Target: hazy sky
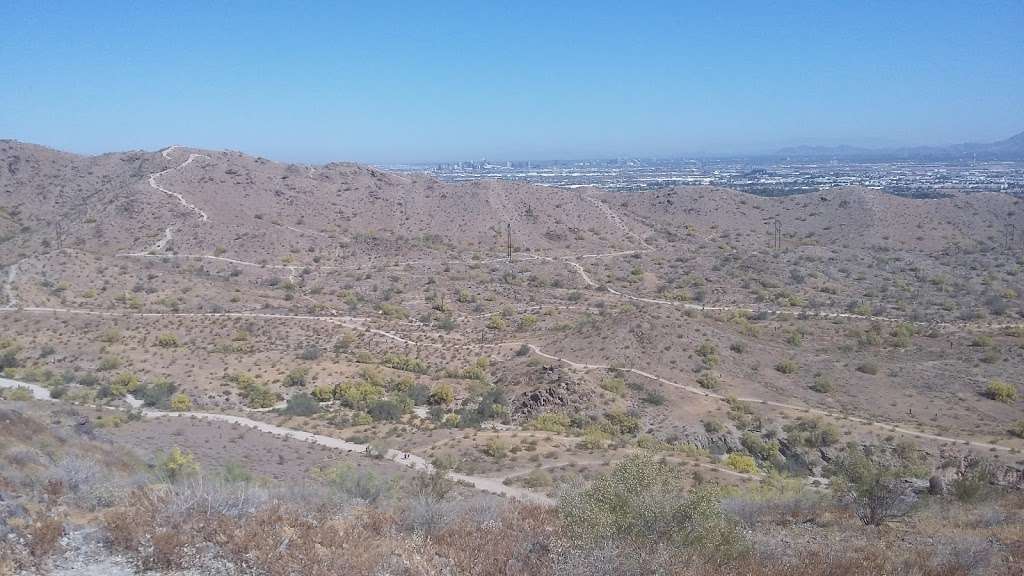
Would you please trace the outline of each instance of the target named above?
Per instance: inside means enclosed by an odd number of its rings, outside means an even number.
[[[230,148],[290,161],[351,160],[382,163],[474,159],[523,159],[679,155],[767,150],[798,143],[881,145],[996,140],[1024,130],[1024,1],[748,2],[422,2],[235,2],[6,2],[0,9],[0,136],[86,153],[185,144],[210,148]]]

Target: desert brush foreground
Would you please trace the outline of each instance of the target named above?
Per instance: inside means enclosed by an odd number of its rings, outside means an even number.
[[[85,157],[13,141],[0,143],[0,574],[475,574],[486,575],[711,574],[1024,574],[1024,401],[1020,399],[1024,349],[1024,209],[1013,195],[947,190],[931,199],[909,199],[859,187],[772,198],[709,187],[617,192],[494,181],[450,183],[353,164],[289,165],[237,153],[180,148]]]

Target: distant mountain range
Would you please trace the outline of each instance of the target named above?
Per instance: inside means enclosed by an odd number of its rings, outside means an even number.
[[[835,146],[799,146],[783,148],[777,151],[776,155],[792,158],[823,159],[827,158],[869,160],[929,159],[936,160],[974,159],[981,160],[1024,160],[1024,131],[1006,139],[989,143],[965,143],[946,146],[928,146],[885,148],[865,148],[845,145]]]

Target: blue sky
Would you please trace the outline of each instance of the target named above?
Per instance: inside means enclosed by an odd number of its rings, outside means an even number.
[[[621,2],[330,2],[36,2],[6,1],[0,15],[0,136],[86,153],[131,149],[156,149],[172,143],[240,150],[276,159],[307,162],[343,160],[383,163],[479,159],[531,159],[634,156],[671,156],[770,150],[784,145],[847,143],[872,146],[999,140],[1024,129],[1024,1],[1005,2]]]

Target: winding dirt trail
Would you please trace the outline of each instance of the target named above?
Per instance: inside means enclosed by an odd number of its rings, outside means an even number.
[[[18,302],[16,294],[14,290],[14,283],[16,279],[18,263],[16,262],[8,268],[4,283],[4,292],[6,296],[6,303],[0,309],[1,310],[5,309],[9,310],[17,308]]]
[[[194,204],[185,199],[183,195],[177,192],[164,188],[157,183],[157,178],[166,173],[186,167],[198,158],[203,158],[210,159],[206,155],[191,153],[186,160],[177,166],[160,171],[149,175],[149,185],[153,188],[177,199],[179,203],[189,210],[195,212],[200,218],[204,222],[208,221],[208,215]],[[179,146],[172,146],[162,152],[162,156],[166,159],[171,159],[169,153]]]
[[[240,416],[216,413],[196,412],[167,412],[143,408],[142,415],[148,418],[193,418],[239,425],[272,435],[314,444],[349,453],[366,454],[369,445],[351,442],[332,437],[276,425]],[[554,501],[546,496],[521,487],[508,486],[503,483],[504,477],[488,477],[449,472],[448,477],[452,480],[471,486],[478,490],[506,496],[516,499],[548,505],[553,505]],[[390,449],[382,458],[414,470],[433,472],[434,468],[425,458],[411,453]],[[0,388],[23,388],[28,390],[35,399],[45,401],[57,401],[52,398],[48,389],[38,385],[0,377]],[[139,401],[129,402],[134,407],[140,406]]]

